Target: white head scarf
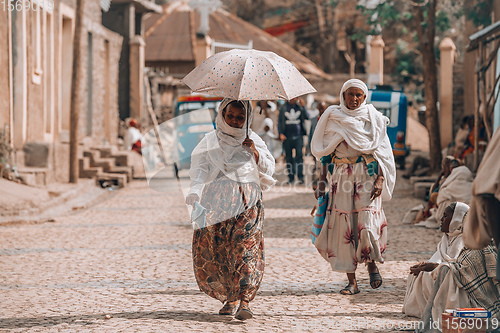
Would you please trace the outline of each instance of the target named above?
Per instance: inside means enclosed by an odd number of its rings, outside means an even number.
[[[260,171],[252,155],[241,145],[246,137],[246,126],[247,122],[251,123],[253,115],[253,111],[249,101],[241,101],[245,108],[247,115],[245,122],[242,128],[235,128],[227,124],[223,116],[224,110],[233,100],[225,98],[220,104],[216,120],[216,130],[206,135],[208,156],[207,162],[214,166],[226,176],[234,181],[246,183],[253,182],[259,183],[262,190],[268,189],[276,182],[271,175]],[[271,159],[274,167],[274,159],[265,145],[264,141],[250,129],[248,129],[248,136],[254,143],[256,148],[259,153],[259,159]],[[204,154],[196,147],[192,154]]]
[[[343,112],[351,116],[361,115],[359,114],[366,111],[366,97],[363,102],[357,109],[353,110],[349,109],[345,103],[344,94],[349,88],[358,88],[363,91],[365,96],[369,95],[368,94],[368,88],[365,83],[360,80],[356,79],[351,79],[346,81],[343,86],[340,93],[340,107]]]
[[[390,120],[377,110],[370,104],[366,104],[366,99],[357,109],[353,110],[347,108],[343,95],[344,92],[353,87],[363,90],[364,94],[368,95],[368,89],[365,83],[357,79],[352,79],[345,82],[340,93],[340,105],[332,106],[326,109],[317,124],[311,143],[311,150],[314,156],[318,158],[332,154],[340,143],[345,140],[348,145],[362,154],[372,154],[377,161],[385,179],[382,194],[383,200],[389,200],[392,196],[393,189],[395,184],[396,172],[394,158],[391,145],[387,135],[387,126]]]
[[[240,146],[246,137],[246,133],[247,123],[251,124],[253,117],[253,110],[250,101],[240,101],[243,105],[246,113],[245,122],[242,128],[235,128],[226,123],[225,119],[223,114],[226,107],[235,100],[226,98],[220,103],[216,119],[216,130],[217,136],[221,141],[225,142],[230,145]],[[249,128],[249,137],[251,131]]]
[[[464,218],[470,207],[466,204],[461,202],[457,202],[456,205],[452,218],[449,225],[449,234],[453,234],[452,235],[456,232],[462,233],[462,226]]]
[[[438,263],[455,261],[464,246],[462,228],[462,224],[469,207],[466,203],[457,202],[449,227],[449,232],[443,236],[437,247],[437,251],[429,261]]]

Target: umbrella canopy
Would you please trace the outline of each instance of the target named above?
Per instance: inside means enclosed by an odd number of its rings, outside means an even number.
[[[191,71],[182,81],[194,91],[239,100],[263,100],[282,99],[289,100],[304,94],[317,92],[303,75],[287,60],[272,52],[253,50],[246,50],[234,49],[229,51],[218,53],[208,58],[201,64]]]

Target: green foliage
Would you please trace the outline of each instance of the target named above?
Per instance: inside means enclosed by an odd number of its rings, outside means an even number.
[[[373,27],[379,25],[383,27],[390,26],[396,22],[401,21],[402,15],[400,11],[396,5],[391,1],[384,1],[386,2],[379,3],[376,7],[372,9],[359,5],[357,7],[361,12],[368,20],[368,24]],[[405,13],[402,14],[405,15]]]
[[[437,11],[436,14],[436,31],[439,32],[444,32],[450,29],[451,28],[450,21],[448,13],[447,13],[443,11]]]
[[[396,64],[395,73],[393,73],[393,77],[395,81],[399,84],[407,84],[411,81],[414,81],[417,85],[421,83],[419,79],[422,73],[422,68],[418,59],[419,55],[415,52],[409,50],[407,43],[399,39],[396,51]]]
[[[475,4],[471,4],[472,1],[467,3],[464,7],[467,14],[467,18],[471,20],[476,27],[485,26],[491,24],[491,16],[492,10],[493,0],[488,0],[484,1],[480,1]]]

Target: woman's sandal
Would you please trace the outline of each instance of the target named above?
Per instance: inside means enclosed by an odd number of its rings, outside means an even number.
[[[253,316],[253,314],[248,305],[240,304],[240,308],[239,306],[237,313],[236,311],[235,317],[236,319],[244,321],[244,320],[251,319]]]
[[[359,289],[355,289],[353,285],[349,284],[339,292],[341,293],[339,294],[346,295],[353,295],[359,293],[360,291]]]
[[[370,287],[371,285],[372,289],[376,289],[380,287],[382,284],[382,278],[379,272],[377,271],[378,272],[370,273],[369,272],[370,283]],[[381,283],[375,286],[374,285],[375,282],[379,282]]]
[[[236,304],[232,303],[226,302],[224,306],[219,310],[219,314],[222,315],[234,315],[236,311]]]

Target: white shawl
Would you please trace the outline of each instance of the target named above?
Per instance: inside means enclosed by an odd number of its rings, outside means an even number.
[[[416,277],[411,274],[408,276],[407,287],[405,298],[403,305],[403,313],[412,316],[421,317],[426,307],[428,301],[431,296],[431,292],[440,269],[444,266],[450,266],[450,263],[455,262],[464,247],[462,228],[463,219],[469,208],[466,204],[461,203],[457,203],[454,213],[450,222],[449,233],[444,235],[438,245],[436,251],[429,261],[430,262],[441,264],[431,272],[422,272]],[[456,300],[461,296],[457,293],[455,297],[447,300],[454,305]]]
[[[464,218],[470,207],[466,204],[461,202],[457,202],[455,210],[450,222],[449,228],[449,232],[443,236],[439,244],[438,244],[436,253],[431,257],[430,262],[438,263],[442,263],[455,261],[464,246],[462,235],[462,226]]]
[[[441,208],[444,202],[448,201],[470,203],[471,197],[471,192],[472,186],[473,176],[470,170],[465,166],[458,166],[460,167],[453,168],[450,174],[442,184],[439,189],[437,200],[437,205]],[[439,214],[436,218],[440,218]],[[446,207],[442,207],[443,210]]]
[[[366,99],[357,110],[351,110],[347,108],[342,94],[348,89],[352,87],[356,87],[362,89],[367,96],[368,88],[362,81],[355,79],[345,81],[340,94],[340,105],[336,106],[330,106],[323,114],[319,120],[313,135],[311,143],[311,150],[314,156],[318,159],[333,153],[339,144],[345,140],[349,146],[363,154],[372,154],[377,161],[385,179],[382,194],[382,200],[391,200],[396,178],[396,169],[391,145],[386,130],[389,123],[389,119],[379,112],[370,104],[366,105]]]
[[[242,128],[233,128],[226,123],[223,117],[222,112],[225,108],[233,100],[225,99],[220,104],[216,120],[216,130],[209,132],[205,136],[195,148],[192,153],[191,160],[191,167],[189,173],[191,180],[191,188],[189,193],[195,193],[200,196],[205,184],[209,183],[216,179],[220,171],[229,178],[235,181],[245,183],[254,182],[260,185],[262,190],[266,190],[275,184],[275,180],[272,176],[274,172],[275,164],[275,160],[267,148],[263,140],[250,129],[248,131],[249,138],[254,142],[255,146],[259,153],[259,160],[258,165],[255,161],[252,154],[243,147],[242,143],[246,137],[246,124],[252,120],[253,112],[249,101],[241,101],[245,107],[248,115]]]

